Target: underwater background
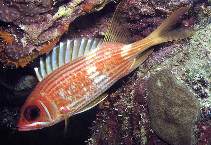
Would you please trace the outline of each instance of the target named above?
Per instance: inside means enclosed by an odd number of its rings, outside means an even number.
[[[121,1],[103,0],[2,0],[0,2],[0,59],[1,63],[0,74],[0,136],[2,145],[75,145],[119,145],[123,144],[132,145],[207,145],[211,145],[211,27],[210,19],[211,11],[211,2],[206,0],[125,0],[122,10],[122,26],[126,28],[131,32],[132,36],[128,41],[133,42],[145,37],[156,28],[157,28],[166,17],[178,8],[185,5],[191,5],[190,11],[181,19],[181,23],[182,27],[193,27],[197,32],[190,38],[181,41],[163,44],[154,47],[155,49],[153,53],[137,70],[120,80],[108,90],[109,94],[108,98],[101,103],[96,107],[86,112],[74,116],[69,119],[68,128],[67,132],[64,131],[64,122],[59,123],[51,127],[40,130],[28,132],[18,132],[16,129],[16,124],[19,117],[20,108],[38,81],[34,72],[34,67],[39,65],[39,57],[48,52],[60,41],[82,36],[103,37],[110,22],[113,14],[117,5]]]

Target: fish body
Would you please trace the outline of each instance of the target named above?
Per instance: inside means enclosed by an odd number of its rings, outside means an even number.
[[[131,44],[127,44],[116,42],[103,41],[95,39],[83,38],[75,40],[72,40],[72,44],[69,39],[65,44],[60,44],[59,48],[66,48],[64,49],[59,49],[59,54],[57,49],[54,49],[51,55],[47,56],[45,60],[40,62],[40,70],[37,70],[38,78],[40,81],[26,101],[21,110],[20,119],[18,123],[18,131],[25,131],[39,129],[53,125],[73,115],[86,111],[99,103],[106,97],[105,91],[121,78],[128,74],[140,65],[152,53],[152,49],[147,49],[154,45],[169,41],[185,38],[190,35],[188,31],[179,32],[177,31],[168,32],[172,21],[175,21],[188,9],[184,7],[179,9],[156,30],[144,39]],[[71,44],[73,47],[71,51],[69,49]],[[72,61],[66,59],[70,57]],[[92,41],[92,44],[88,43]]]
[[[119,46],[111,43],[109,44],[102,44],[100,49],[98,51],[94,52],[88,56],[82,57],[75,61],[74,64],[70,63],[63,66],[56,70],[48,76],[35,88],[34,92],[40,92],[41,97],[48,98],[54,102],[58,110],[60,110],[61,114],[67,115],[72,114],[80,109],[85,105],[91,101],[96,97],[97,97],[107,90],[114,82],[126,74],[132,65],[132,61],[127,59],[124,60],[121,56],[120,51],[122,44],[118,44]],[[34,95],[31,96],[36,96],[36,94]]]
[[[109,88],[118,80],[130,72],[134,69],[133,64],[134,66],[135,56],[127,52],[126,49],[130,49],[131,45],[125,45],[121,43],[115,43],[105,42],[100,45],[98,50],[97,49],[87,56],[77,58],[73,63],[68,63],[57,69],[50,74],[39,83],[38,84],[33,91],[30,96],[31,96],[26,102],[26,104],[29,104],[38,98],[39,98],[38,104],[41,104],[40,108],[43,108],[47,115],[48,121],[52,121],[54,120],[59,121],[66,117],[73,115],[85,106],[90,103],[103,93]],[[28,126],[26,127],[18,128],[22,130],[27,130]],[[49,108],[51,108],[53,107],[56,111],[50,111]],[[42,126],[45,123],[41,120],[42,124]],[[45,102],[49,102],[47,106]],[[25,124],[24,120],[20,122],[22,122]],[[36,126],[39,128],[39,125]],[[21,124],[18,125],[21,126]]]

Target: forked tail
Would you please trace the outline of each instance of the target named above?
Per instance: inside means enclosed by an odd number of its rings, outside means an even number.
[[[177,23],[179,19],[189,8],[190,7],[181,7],[173,13],[165,20],[164,21],[160,26],[147,37],[141,40],[131,44],[133,49],[136,49],[137,52],[140,53],[144,51],[148,48],[155,45],[166,42],[170,41],[183,39],[188,37],[192,35],[194,33],[193,29],[187,29],[181,28],[173,29],[173,26]]]

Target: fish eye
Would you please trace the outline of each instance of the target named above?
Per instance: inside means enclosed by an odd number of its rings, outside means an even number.
[[[24,114],[25,119],[28,121],[33,121],[37,119],[40,115],[40,110],[37,106],[33,105],[35,106],[29,106],[25,109]]]

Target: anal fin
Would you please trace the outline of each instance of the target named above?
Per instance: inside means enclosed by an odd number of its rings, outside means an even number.
[[[150,55],[151,55],[154,49],[150,49],[146,50],[140,54],[134,59],[134,63],[131,65],[131,69],[129,70],[133,70],[132,71],[137,68],[145,61],[146,61],[146,60],[149,56]]]

